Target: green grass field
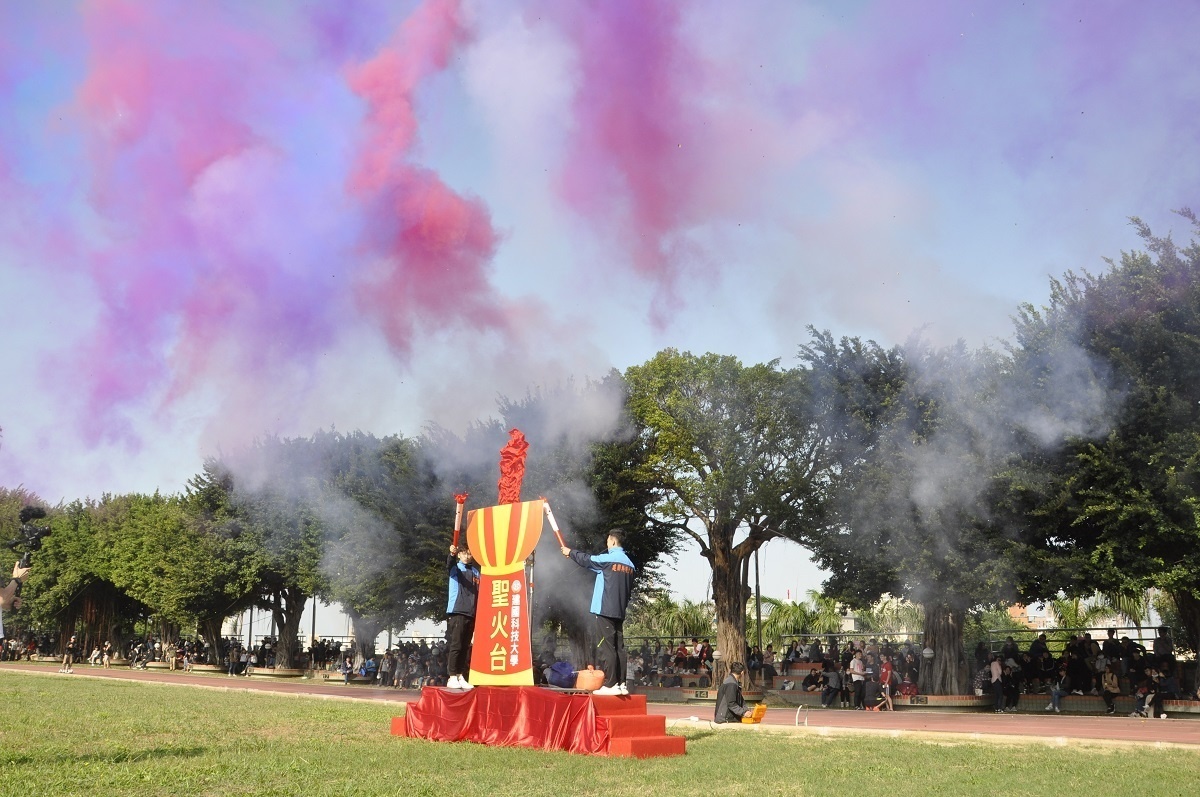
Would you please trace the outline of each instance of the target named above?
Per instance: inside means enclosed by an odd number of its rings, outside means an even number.
[[[304,795],[437,795],[441,797],[634,796],[910,794],[980,795],[1139,794],[1172,797],[1195,794],[1200,782],[1200,754],[1181,750],[928,743],[904,740],[688,730],[687,757],[639,761],[391,738],[388,725],[396,707],[383,704],[0,672],[0,794],[27,795]]]

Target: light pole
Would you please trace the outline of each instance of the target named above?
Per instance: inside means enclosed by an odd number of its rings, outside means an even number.
[[[757,628],[756,630],[757,646],[760,652],[763,650],[762,639],[761,597],[760,588],[759,553],[756,547],[754,553],[755,575],[755,595],[756,617]]]

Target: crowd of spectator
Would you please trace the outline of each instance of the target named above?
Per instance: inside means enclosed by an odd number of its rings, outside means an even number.
[[[982,643],[975,651],[975,687],[978,694],[989,690],[995,697],[995,711],[1016,711],[1021,695],[1045,694],[1050,698],[1044,711],[1061,712],[1064,700],[1072,696],[1102,696],[1108,714],[1114,714],[1116,698],[1126,694],[1136,698],[1132,716],[1165,718],[1163,700],[1183,698],[1184,692],[1180,680],[1181,671],[1169,629],[1165,627],[1159,629],[1150,649],[1126,636],[1117,639],[1115,629],[1109,629],[1102,643],[1087,633],[1073,635],[1057,654],[1052,652],[1045,633],[1041,634],[1024,649],[1009,635],[998,652],[992,653]]]
[[[980,642],[974,653],[976,694],[992,694],[996,713],[1016,711],[1022,696],[1043,695],[1049,699],[1044,711],[1059,712],[1070,696],[1101,696],[1110,715],[1116,712],[1116,698],[1127,695],[1135,697],[1133,716],[1164,718],[1163,701],[1184,698],[1180,666],[1168,628],[1159,629],[1150,649],[1111,628],[1102,642],[1087,633],[1077,634],[1064,644],[1049,642],[1043,632],[1025,648],[1009,636],[997,652]],[[872,710],[891,709],[893,695],[915,695],[924,652],[916,642],[831,637],[794,638],[777,654],[773,645],[746,647],[745,656],[750,685],[819,693],[821,706]],[[363,681],[387,688],[414,689],[445,684],[448,678],[445,640],[405,640],[381,654],[360,656],[340,641],[317,638],[308,650],[310,667],[340,674],[344,683]],[[217,664],[231,677],[249,675],[256,668],[275,668],[276,639],[267,636],[251,647],[234,638],[221,639],[216,651],[200,640],[165,641],[152,635],[131,642],[123,664],[142,669],[154,662],[165,662],[170,669],[188,671],[196,664]],[[629,683],[644,686],[710,688],[716,654],[708,639],[675,640],[642,639],[629,653]],[[0,647],[0,661],[30,660],[35,657],[64,659],[63,671],[70,671],[71,664],[108,667],[121,658],[111,642],[93,643],[89,654],[78,642],[62,643],[59,635],[29,633],[19,638],[5,639]],[[536,680],[544,682],[543,671],[554,663],[555,653],[545,651],[535,659]]]
[[[917,686],[923,654],[922,648],[911,640],[899,641],[855,638],[843,640],[831,635],[824,646],[820,638],[794,640],[783,654],[781,661],[784,678],[780,686],[781,690],[798,690],[820,694],[820,705],[824,708],[835,707],[874,711],[894,709],[893,697],[897,695],[909,696],[917,694]],[[764,661],[764,687],[773,687],[773,673],[768,672]]]
[[[747,646],[745,656],[749,683],[768,689],[797,690],[821,693],[823,706],[869,709],[890,708],[893,694],[916,694],[921,650],[915,642],[868,639],[844,639],[829,637],[798,638],[789,642],[781,653],[776,653],[773,643],[765,647]],[[630,682],[644,686],[709,688],[713,682],[714,650],[708,639],[693,638],[689,640],[644,640],[630,652]]]
[[[334,671],[341,675],[345,684],[355,681],[365,681],[378,686],[401,689],[418,689],[427,686],[445,685],[448,678],[445,641],[421,639],[401,642],[383,653],[359,657],[351,650],[342,651],[340,643],[334,643],[322,650],[317,650],[318,645],[309,649],[316,669]]]
[[[22,636],[4,639],[0,647],[0,661],[10,661],[54,658],[63,661],[63,670],[68,671],[72,665],[87,665],[91,667],[111,667],[114,662],[135,669],[147,669],[151,663],[165,664],[168,669],[189,671],[196,665],[218,665],[227,671],[236,670],[236,674],[245,674],[247,665],[274,667],[276,639],[266,636],[249,649],[233,637],[220,640],[216,650],[202,640],[184,638],[173,640],[151,635],[131,640],[123,650],[110,641],[90,640],[86,645],[74,634],[65,643],[60,635],[47,633],[27,633]]]

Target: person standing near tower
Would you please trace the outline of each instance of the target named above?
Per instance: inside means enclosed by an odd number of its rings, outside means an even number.
[[[463,676],[469,669],[470,647],[474,629],[480,572],[469,549],[451,545],[447,563],[448,575],[447,632],[447,668],[448,678],[446,686],[453,689],[470,689],[474,687]]]
[[[593,555],[561,546],[561,553],[580,566],[596,573],[590,610],[594,618],[597,640],[597,664],[605,675],[604,685],[593,693],[600,695],[628,695],[626,681],[627,655],[624,644],[623,624],[632,589],[636,568],[622,547],[623,533],[616,528],[607,534],[607,550],[604,554]]]

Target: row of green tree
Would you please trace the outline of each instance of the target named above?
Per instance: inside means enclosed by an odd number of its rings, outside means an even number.
[[[50,510],[51,532],[33,558],[35,565],[24,592],[25,606],[5,622],[122,643],[143,620],[167,638],[194,632],[215,647],[225,620],[251,607],[270,613],[278,636],[277,661],[284,668],[298,661],[301,615],[313,595],[341,607],[349,616],[365,653],[382,630],[401,629],[419,618],[441,619],[446,599],[445,561],[451,541],[455,493],[470,492],[469,508],[496,503],[499,452],[511,427],[524,428],[534,442],[523,483],[523,498],[547,494],[576,546],[595,547],[610,527],[638,529],[645,533],[631,535],[629,549],[653,580],[656,562],[671,548],[671,535],[647,533],[648,491],[627,476],[637,445],[628,416],[622,416],[624,383],[616,375],[600,382],[529,395],[519,402],[501,401],[498,418],[474,425],[462,438],[432,427],[416,438],[324,431],[303,439],[265,438],[242,452],[208,460],[180,495],[106,495],[97,500],[77,500]],[[582,635],[586,608],[555,600],[548,591],[537,600],[538,619]],[[40,500],[23,489],[0,489],[0,540],[16,540],[19,507]],[[562,419],[580,420],[589,414],[605,418],[602,434],[580,435]],[[563,559],[548,552],[541,570],[565,569]],[[546,533],[542,548],[554,542]]]
[[[222,618],[252,603],[274,613],[284,662],[293,654],[300,608],[312,594],[344,606],[364,638],[419,617],[439,617],[452,495],[465,489],[488,505],[507,428],[521,428],[532,442],[525,496],[547,495],[578,547],[597,547],[606,527],[622,526],[648,586],[682,544],[695,544],[709,565],[719,650],[744,650],[751,555],[766,542],[781,537],[805,546],[831,575],[824,594],[852,606],[868,606],[885,594],[921,605],[926,642],[937,654],[921,675],[924,692],[963,693],[970,686],[962,633],[971,613],[998,605],[1104,593],[1137,596],[1154,587],[1170,596],[1188,642],[1200,641],[1200,526],[1196,519],[1200,434],[1200,246],[1158,237],[1134,219],[1147,250],[1125,253],[1099,275],[1072,272],[1052,282],[1048,305],[1017,307],[1012,339],[996,347],[935,346],[919,338],[891,347],[813,329],[793,368],[775,361],[746,366],[733,356],[664,350],[647,362],[598,381],[501,401],[496,419],[478,423],[461,438],[435,428],[413,438],[322,432],[304,440],[262,440],[248,452],[209,461],[181,496],[110,496],[60,507],[31,585],[28,618],[35,623],[104,622],[139,611],[180,627],[195,623],[209,637]],[[537,555],[534,618],[582,635],[584,590],[572,588],[560,557]],[[11,537],[16,504],[28,497],[8,492],[0,533]]]
[[[794,640],[865,635],[897,641],[922,639],[924,608],[910,601],[886,596],[868,606],[853,608],[813,589],[804,600],[795,601],[766,596],[748,602],[746,620],[748,640],[763,649],[770,643],[779,654]],[[1136,641],[1153,639],[1159,633],[1155,621],[1177,624],[1177,612],[1169,597],[1150,590],[1133,601],[1126,595],[1095,595],[1089,598],[1054,597],[1043,605],[1048,636],[1053,651],[1055,642],[1064,643],[1082,629],[1097,629],[1115,624]],[[676,600],[660,589],[635,605],[626,622],[627,637],[676,642],[713,638],[717,625],[712,601]],[[965,648],[972,651],[980,642],[994,651],[1005,636],[1017,634],[1026,647],[1036,631],[1034,626],[1002,607],[979,607],[968,614],[964,632]]]

